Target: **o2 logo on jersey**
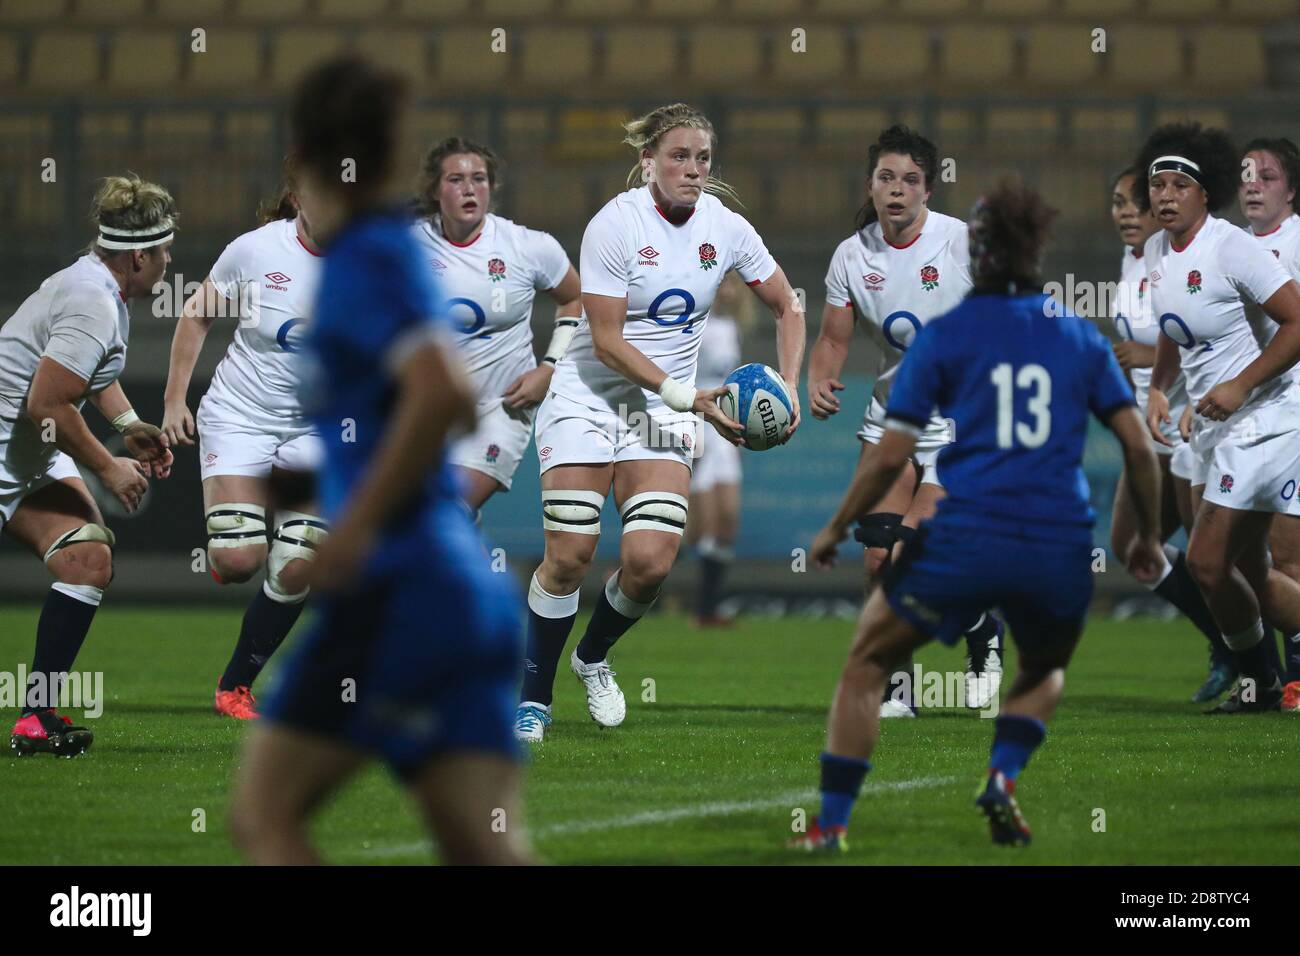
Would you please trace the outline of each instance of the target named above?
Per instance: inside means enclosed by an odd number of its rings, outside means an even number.
[[[295,353],[300,352],[303,338],[305,332],[300,328],[303,324],[303,320],[295,318],[283,323],[276,332],[276,342],[284,352]]]
[[[453,321],[458,323],[458,331],[470,336],[486,339],[491,338],[491,333],[481,332],[486,323],[486,313],[474,300],[462,297],[455,297],[447,300],[446,305],[449,314]]]
[[[674,288],[666,290],[658,295],[647,309],[647,318],[661,326],[672,327],[685,324],[682,333],[691,333],[693,329],[692,316],[696,308],[696,303],[692,294],[686,290]],[[669,318],[661,318],[659,313],[666,300],[676,297],[681,299],[681,313]]]
[[[882,323],[882,332],[887,342],[899,351],[906,351],[921,329],[921,321],[912,313],[901,309],[888,315]]]
[[[1198,343],[1188,326],[1179,316],[1173,313],[1164,313],[1159,320],[1161,332],[1174,341],[1181,347],[1188,350],[1196,349]],[[1202,343],[1202,354],[1213,350],[1211,342]]]

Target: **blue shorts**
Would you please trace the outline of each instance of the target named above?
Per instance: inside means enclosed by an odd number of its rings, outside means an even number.
[[[314,620],[288,663],[264,716],[269,720],[355,747],[381,759],[406,781],[442,753],[471,751],[497,753],[518,761],[520,755],[513,731],[523,650],[521,606],[509,575],[493,573],[484,566],[375,578],[348,595],[328,595],[317,602]]]
[[[985,609],[999,607],[1018,647],[1025,651],[1051,651],[1071,646],[1081,632],[1094,589],[1091,542],[1042,538],[1042,530],[1033,535],[1008,531],[974,530],[968,526],[953,526],[937,518],[923,524],[886,575],[883,587],[891,608],[923,633],[951,646]]]

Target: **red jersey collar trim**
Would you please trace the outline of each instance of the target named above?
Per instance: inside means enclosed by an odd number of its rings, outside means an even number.
[[[882,237],[888,246],[894,249],[899,250],[907,249],[921,238],[923,231],[918,233],[912,240],[902,245],[897,245],[890,241],[884,234],[883,225],[882,228]]]
[[[1137,247],[1128,247],[1128,254],[1134,259],[1142,259],[1144,256],[1144,245]]]
[[[295,238],[300,246],[307,252],[314,257],[322,257],[322,253],[314,251],[304,243],[301,236],[297,234],[296,227],[295,228]]]
[[[694,214],[698,206],[693,206],[689,215],[680,223],[673,223],[665,214],[651,194],[651,202],[653,207],[663,219],[671,225],[676,226],[685,225]]]
[[[457,248],[467,248],[475,244],[487,231],[488,222],[486,213],[478,233],[472,239],[467,242],[456,242],[448,237],[442,227],[440,215],[435,218],[433,225],[439,235],[448,243]]]
[[[1172,251],[1176,253],[1181,253],[1190,247],[1199,233],[1199,229],[1197,233],[1183,246],[1180,248],[1171,236],[1170,243]]]
[[[1277,226],[1265,233],[1255,233],[1252,228],[1251,232],[1256,238],[1263,238],[1274,234],[1280,231],[1284,224],[1289,220],[1284,218],[1283,220],[1279,222]]]

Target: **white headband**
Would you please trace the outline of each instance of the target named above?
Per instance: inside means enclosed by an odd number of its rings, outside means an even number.
[[[128,250],[148,248],[163,244],[173,238],[173,221],[169,218],[157,226],[145,229],[129,230],[100,225],[98,243],[102,247],[113,250]]]
[[[1148,175],[1149,177],[1159,172],[1172,171],[1184,173],[1201,185],[1202,178],[1200,166],[1190,159],[1176,155],[1167,155],[1156,158],[1150,165]]]

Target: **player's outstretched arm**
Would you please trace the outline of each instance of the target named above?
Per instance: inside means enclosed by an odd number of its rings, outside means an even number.
[[[164,412],[162,429],[172,445],[193,445],[196,432],[194,420],[186,404],[186,397],[193,371],[207,334],[218,312],[218,302],[221,297],[210,276],[186,302],[178,319],[172,342],[167,380],[164,393]]]
[[[834,392],[845,389],[839,378],[846,360],[854,326],[854,314],[852,305],[835,306],[828,303],[824,308],[819,335],[810,353],[809,374],[809,392],[811,411],[815,418],[825,420],[840,410],[840,403]]]
[[[1125,462],[1124,476],[1135,508],[1139,532],[1126,555],[1122,556],[1134,577],[1143,583],[1154,582],[1163,566],[1163,557],[1160,538],[1160,469],[1148,438],[1148,431],[1135,406],[1125,405],[1112,413],[1105,423],[1120,441]]]
[[[798,386],[803,357],[806,345],[806,320],[804,307],[790,285],[784,272],[778,265],[772,275],[766,280],[751,287],[755,294],[776,316],[779,371],[788,386],[793,405],[793,417],[782,442],[788,441],[800,424],[800,410],[798,398]]]
[[[834,565],[836,548],[848,535],[848,530],[859,517],[872,511],[893,485],[901,472],[908,464],[916,443],[916,433],[888,426],[878,445],[876,454],[869,459],[872,463],[871,467],[864,467],[861,463],[836,513],[814,540],[810,554],[813,564],[818,567],[827,568]]]

